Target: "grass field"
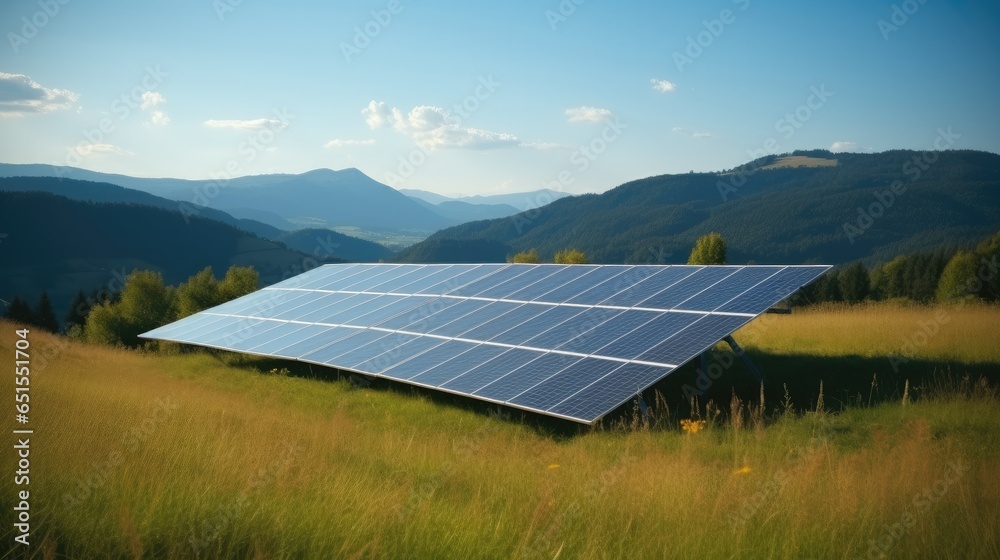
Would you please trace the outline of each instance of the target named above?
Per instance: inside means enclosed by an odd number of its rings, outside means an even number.
[[[720,416],[703,396],[694,419],[709,419],[702,429],[680,430],[678,422],[695,412],[659,409],[652,430],[624,415],[601,428],[570,435],[541,421],[491,415],[478,408],[398,387],[355,388],[349,382],[267,373],[275,364],[222,353],[147,354],[83,345],[31,332],[31,546],[15,545],[12,525],[15,489],[12,475],[3,476],[0,501],[6,516],[1,557],[78,558],[736,558],[1000,558],[1000,402],[994,385],[976,379],[1000,373],[1000,309],[988,308],[880,307],[804,309],[789,316],[767,316],[736,334],[769,379],[764,407],[755,396],[761,390],[738,365],[726,370],[714,385]],[[909,403],[885,380],[872,404],[871,378],[888,374],[911,382]],[[12,364],[16,325],[0,321],[0,360]],[[792,394],[793,406],[784,407],[779,389],[802,377]],[[819,379],[824,381],[824,413],[802,412],[816,407]],[[16,456],[8,443],[2,462],[7,473],[14,472]],[[744,402],[730,415],[733,391]],[[939,329],[916,337],[933,320]],[[13,380],[8,376],[5,392],[13,396]]]

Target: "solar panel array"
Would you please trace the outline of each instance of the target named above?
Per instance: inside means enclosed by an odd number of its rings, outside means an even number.
[[[585,423],[593,423],[828,270],[828,266],[547,265],[509,264],[452,265],[345,264],[324,266],[146,333],[143,337],[303,361],[437,389]]]

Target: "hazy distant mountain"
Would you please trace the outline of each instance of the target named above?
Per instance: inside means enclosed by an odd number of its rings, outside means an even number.
[[[299,227],[297,226],[276,213],[265,210],[261,210],[248,208],[228,208],[226,212],[234,217],[242,220],[245,219],[252,220],[266,224],[285,232],[293,231]]]
[[[371,232],[399,233],[408,238],[422,238],[440,229],[471,221],[502,217],[546,204],[567,194],[546,189],[524,193],[465,197],[453,199],[425,191],[398,191],[374,180],[355,168],[340,170],[319,169],[300,174],[276,174],[239,177],[225,180],[192,180],[165,178],[143,178],[96,172],[83,169],[39,164],[0,164],[0,177],[54,177],[107,183],[141,191],[176,202],[189,209],[197,207],[209,217],[237,225],[260,235],[274,237],[275,233],[263,224],[286,231],[308,227],[325,228],[348,226]],[[72,192],[51,190],[73,197]],[[232,221],[215,210],[235,217]]]
[[[1000,155],[975,151],[934,152],[934,163],[924,162],[925,152],[899,150],[875,154],[839,154],[818,150],[791,154],[797,159],[769,156],[728,172],[663,175],[630,182],[599,195],[584,195],[559,200],[537,211],[494,220],[470,223],[443,230],[400,253],[398,260],[414,262],[458,262],[466,259],[471,247],[483,252],[482,260],[500,260],[511,253],[537,248],[543,259],[551,260],[554,252],[571,247],[582,250],[594,262],[684,262],[698,237],[713,231],[721,233],[728,242],[730,262],[794,263],[817,262],[836,264],[860,259],[887,260],[898,254],[974,243],[1000,229]]]
[[[331,257],[352,262],[376,262],[383,260],[391,259],[394,255],[393,251],[377,243],[356,238],[326,229],[307,228],[283,234],[278,240],[289,247],[319,259],[327,259]]]
[[[518,193],[507,194],[448,197],[432,192],[415,189],[402,189],[398,191],[411,197],[420,199],[435,205],[450,201],[457,201],[480,205],[509,205],[520,211],[524,211],[540,207],[564,197],[573,196],[568,193],[547,189]]]
[[[474,204],[457,200],[445,200],[439,203],[433,203],[411,196],[413,200],[436,213],[460,223],[479,220],[505,217],[521,212],[516,208],[506,204]]]

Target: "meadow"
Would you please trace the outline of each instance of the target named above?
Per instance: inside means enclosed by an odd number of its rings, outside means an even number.
[[[497,558],[1000,558],[1000,402],[995,383],[1000,373],[1000,308],[981,307],[880,306],[801,308],[791,315],[764,316],[735,335],[769,379],[763,390],[740,366],[727,367],[705,396],[685,407],[654,403],[651,418],[625,412],[594,429],[577,430],[392,385],[357,386],[331,374],[311,377],[299,366],[206,351],[138,352],[81,344],[38,332],[31,332],[31,546],[14,544],[11,521],[5,522],[1,557],[76,558]],[[0,361],[14,362],[15,325],[0,321]],[[13,477],[3,476],[0,503],[10,521],[15,503]],[[687,370],[659,390],[667,393],[696,377]],[[10,474],[17,458],[8,443],[1,462]],[[13,395],[13,379],[8,375],[4,393]]]

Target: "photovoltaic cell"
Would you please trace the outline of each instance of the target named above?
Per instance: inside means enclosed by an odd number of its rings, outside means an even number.
[[[585,423],[593,423],[816,278],[829,268],[824,266],[550,265],[494,264],[445,265],[345,264],[322,266],[240,298],[145,333],[142,337],[194,344],[315,363],[444,390]]]
[[[479,344],[466,352],[430,368],[413,379],[412,381],[431,386],[438,387],[507,351],[507,347],[483,344]]]
[[[441,387],[450,390],[469,394],[514,370],[542,356],[543,352],[532,351],[519,349],[510,349],[445,383]]]
[[[661,309],[672,309],[686,300],[703,292],[710,289],[715,284],[736,271],[735,267],[704,267],[655,295],[640,302],[637,307]]]
[[[476,346],[476,344],[459,341],[445,341],[437,340],[438,344],[424,352],[394,364],[385,371],[385,375],[398,379],[411,379],[423,373],[438,364],[442,363],[463,353]],[[407,349],[406,355],[411,355],[412,349]],[[422,338],[419,340],[435,340]]]

